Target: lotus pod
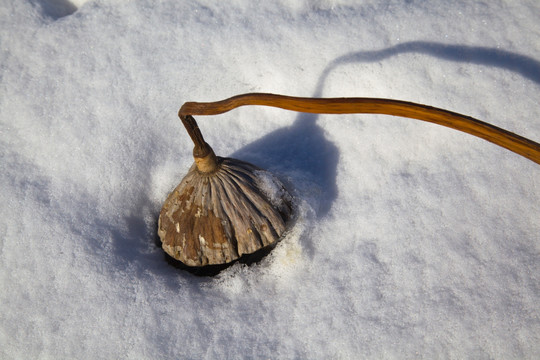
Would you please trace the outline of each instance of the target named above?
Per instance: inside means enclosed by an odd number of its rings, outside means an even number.
[[[285,188],[274,176],[249,163],[229,158],[215,157],[217,165],[216,169],[202,171],[203,167],[196,156],[196,161],[187,174],[166,200],[160,214],[158,228],[158,234],[162,242],[162,246],[166,253],[188,266],[196,267],[230,263],[244,255],[253,253],[263,248],[275,245],[285,231],[292,212],[291,197]]]

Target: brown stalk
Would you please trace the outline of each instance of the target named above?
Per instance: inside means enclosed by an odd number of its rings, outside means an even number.
[[[187,102],[179,109],[179,115],[186,126],[186,118],[191,128],[185,127],[196,145],[194,151],[198,149],[202,154],[207,149],[195,121],[190,115],[217,115],[245,105],[255,105],[270,106],[300,112],[323,114],[342,114],[365,113],[391,115],[416,119],[438,124],[477,136],[525,157],[540,164],[540,144],[519,135],[474,118],[450,111],[416,103],[397,100],[376,98],[306,98],[264,93],[249,93],[232,97],[221,101],[211,102]]]

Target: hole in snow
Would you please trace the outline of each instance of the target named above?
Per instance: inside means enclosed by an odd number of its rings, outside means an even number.
[[[35,2],[40,6],[44,14],[56,20],[57,19],[73,14],[81,6],[88,0],[36,0]]]

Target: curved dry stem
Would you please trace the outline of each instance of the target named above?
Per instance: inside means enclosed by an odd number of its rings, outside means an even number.
[[[295,97],[264,93],[249,93],[232,97],[221,101],[211,102],[187,102],[179,109],[179,115],[183,121],[189,115],[213,115],[220,114],[241,106],[250,105],[270,106],[300,112],[323,114],[347,114],[360,113],[383,114],[411,118],[426,121],[462,131],[486,140],[514,152],[540,164],[540,144],[511,132],[474,118],[450,111],[416,103],[397,100],[377,98],[311,98]]]

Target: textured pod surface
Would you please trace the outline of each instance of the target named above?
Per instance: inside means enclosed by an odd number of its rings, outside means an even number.
[[[291,197],[284,187],[275,177],[251,164],[230,158],[218,158],[219,164],[218,169],[212,173],[201,173],[194,164],[186,176],[165,201],[159,217],[158,233],[164,250],[175,259],[189,266],[199,266],[225,264],[235,260],[245,254],[250,254],[262,248],[275,244],[284,232],[292,212]]]

